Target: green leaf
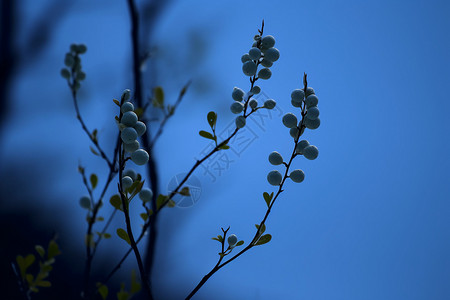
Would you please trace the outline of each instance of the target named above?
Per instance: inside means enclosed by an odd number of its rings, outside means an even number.
[[[261,237],[255,244],[255,246],[262,245],[267,243],[271,240],[272,236],[270,234],[266,234],[262,236]]]
[[[230,149],[230,146],[229,146],[225,144],[225,145],[220,146],[219,149],[225,150]]]
[[[111,234],[108,233],[104,233],[103,236],[106,240],[107,239],[111,238]]]
[[[96,221],[104,221],[104,217],[100,216],[96,218]]]
[[[158,86],[154,88],[154,96],[153,105],[160,108],[164,107],[164,92],[162,88],[163,87]]]
[[[167,196],[161,194],[159,195],[158,195],[156,203],[157,205],[157,210],[159,210],[165,202],[167,200]]]
[[[214,131],[215,127],[217,119],[217,115],[214,111],[210,111],[207,116],[207,119],[210,126]]]
[[[190,194],[189,187],[183,187],[180,192],[178,192],[180,195],[185,196],[190,196]]]
[[[239,241],[236,245],[236,246],[240,246],[244,244],[244,241],[243,240]]]
[[[167,206],[170,208],[172,208],[176,206],[176,204],[174,200],[170,199],[167,203]]]
[[[85,237],[85,245],[92,248],[93,246],[94,248],[95,242],[93,236],[93,234],[86,234]]]
[[[214,240],[221,242],[220,241],[218,238],[214,237],[211,239]]]
[[[35,248],[35,249],[41,257],[42,258],[44,258],[45,254],[45,249],[41,246],[40,245],[36,245]]]
[[[35,260],[35,256],[31,254],[30,254],[25,257],[18,255],[16,258],[16,260],[20,270],[22,278],[25,278],[26,271],[30,265],[32,265]]]
[[[95,189],[98,183],[98,179],[97,175],[93,173],[93,174],[90,175],[90,184],[91,182],[92,189]]]
[[[103,300],[105,300],[107,298],[108,294],[109,290],[108,292],[108,288],[107,286],[102,284],[99,281],[97,284],[97,289]]]
[[[261,230],[259,230],[259,233],[260,235],[265,232],[266,228],[265,224],[263,224],[261,228]],[[255,223],[255,226],[258,230],[260,226],[261,225],[256,224]]]
[[[266,192],[264,192],[263,195],[265,201],[268,207],[270,206],[271,201],[273,197],[273,191],[270,195]]]
[[[121,209],[122,203],[120,196],[117,194],[113,195],[110,199],[110,204],[116,209],[123,211],[122,207]]]
[[[113,100],[113,101],[116,105],[120,107],[120,102],[118,100],[114,99]]]
[[[208,139],[215,140],[214,136],[210,133],[202,130],[200,132],[199,130],[199,135],[203,137]]]
[[[58,245],[55,241],[56,240],[51,240],[49,243],[48,249],[47,251],[48,255],[48,259],[54,258],[56,256],[61,254],[61,252]]]
[[[37,286],[42,287],[51,287],[51,282],[47,281],[38,281],[34,284]]]
[[[125,288],[125,284],[123,283],[121,283],[121,288],[119,292],[117,294],[117,299],[120,300],[128,300],[129,298],[129,293],[124,290]]]
[[[100,156],[100,155],[91,145],[90,147],[90,151],[95,155]]]
[[[131,293],[134,294],[140,291],[141,289],[141,285],[137,278],[136,273],[134,269],[132,269],[131,274]]]
[[[118,236],[129,244],[130,244],[130,239],[127,233],[124,229],[120,228],[118,228],[116,232]]]
[[[34,278],[32,274],[26,274],[25,279],[26,277],[26,281],[28,282],[28,285],[33,286]]]
[[[148,219],[148,214],[144,213],[141,213],[140,216],[143,220],[145,223]]]
[[[223,237],[220,235],[217,236],[218,241],[222,243],[223,241]]]

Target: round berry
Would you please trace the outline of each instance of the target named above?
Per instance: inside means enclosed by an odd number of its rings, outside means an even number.
[[[304,95],[304,90],[302,89],[294,89],[296,90],[292,91],[291,95],[291,99],[295,99],[297,103],[298,102],[300,102],[304,99],[305,93]]]
[[[272,74],[271,70],[268,68],[265,68],[261,69],[258,73],[258,78],[265,80],[266,80],[270,78]]]
[[[128,170],[124,170],[122,174],[124,176],[129,176],[133,181],[136,180],[137,176],[136,172],[132,169],[126,169]]]
[[[308,96],[307,97],[305,101],[307,108],[309,108],[313,106],[317,106],[318,104],[318,99],[316,95],[313,94]]]
[[[242,116],[238,116],[235,120],[236,127],[238,128],[242,128],[246,125],[246,121],[245,117]]]
[[[254,48],[250,49],[248,53],[250,58],[253,60],[258,60],[261,56],[261,50],[256,47],[252,47]]]
[[[248,53],[244,54],[241,58],[241,62],[244,63],[247,61],[250,61],[251,59],[250,55]]]
[[[288,113],[284,115],[282,121],[285,126],[289,128],[292,128],[297,126],[297,118],[294,114],[290,113]]]
[[[297,169],[293,171],[292,171],[289,176],[291,180],[297,183],[301,183],[304,180],[305,176],[304,172],[302,170],[298,169]]]
[[[297,127],[294,127],[290,129],[290,133],[291,137],[295,138],[294,139],[298,138],[299,130]]]
[[[307,113],[306,117],[309,119],[314,120],[318,118],[319,117],[319,113],[320,113],[318,108],[316,107],[318,106],[313,106],[307,109]]]
[[[140,144],[139,141],[135,140],[130,143],[123,143],[125,151],[132,153],[140,148]]]
[[[320,125],[320,118],[318,118],[314,120],[308,119],[310,118],[305,118],[304,121],[306,128],[311,129],[313,130],[318,128]]]
[[[280,56],[280,53],[278,49],[276,48],[268,48],[264,53],[264,59],[270,61],[270,62],[274,62],[278,60]]]
[[[303,154],[303,150],[308,146],[310,145],[308,141],[306,140],[302,140],[300,141],[299,141],[296,147],[296,153],[301,154]]]
[[[135,125],[138,120],[138,119],[137,115],[133,112],[131,111],[129,111],[124,113],[121,119],[121,123],[127,126],[129,126],[131,127]]]
[[[138,135],[138,136],[142,136],[146,131],[146,127],[145,123],[141,122],[142,121],[137,121],[135,125],[133,127],[136,131]]]
[[[272,67],[273,64],[274,63],[266,59],[263,59],[260,64],[263,66],[268,68]]]
[[[272,99],[269,99],[264,102],[264,107],[268,109],[272,109],[276,106],[276,102]]]
[[[130,102],[124,102],[121,107],[121,112],[124,113],[129,112],[134,110],[134,105]]]
[[[271,35],[270,35],[263,37],[261,40],[262,47],[266,48],[270,48],[274,46],[275,44],[275,40],[273,36]]]
[[[127,127],[123,129],[121,133],[121,138],[124,143],[131,143],[135,140],[137,139],[138,135],[135,129],[130,127]]]
[[[122,179],[122,187],[125,191],[126,190],[133,184],[133,180],[132,178],[128,176],[124,176]]]
[[[244,96],[244,91],[241,89],[237,87],[234,87],[232,94],[232,96],[233,100],[238,101],[242,101]]]
[[[238,239],[236,235],[235,234],[231,234],[228,238],[227,240],[230,247],[234,247],[238,241]]]
[[[244,108],[244,105],[240,102],[235,101],[232,105],[231,103],[230,109],[233,114],[238,114],[242,112]]]
[[[129,100],[130,99],[130,95],[131,91],[129,89],[125,89],[123,92],[122,96],[122,100],[125,101]]]
[[[279,165],[283,163],[283,159],[280,153],[279,153],[275,151],[271,153],[270,152],[269,158],[268,156],[269,162],[273,165]]]
[[[148,153],[144,150],[143,149],[139,149],[137,150],[131,154],[131,158],[134,163],[138,165],[144,165],[148,162],[149,158],[149,157]]]
[[[282,176],[280,172],[276,170],[269,172],[267,176],[267,179],[270,184],[275,186],[280,185],[280,184],[282,180]]]
[[[310,95],[315,94],[315,92],[313,88],[311,87],[307,87],[306,92],[306,97],[308,97]]]
[[[310,160],[313,160],[317,158],[319,153],[318,148],[316,146],[310,145],[303,149],[303,153],[304,157]]]
[[[152,190],[148,188],[142,188],[140,192],[139,193],[139,198],[144,202],[150,202],[152,200],[153,194]]]
[[[254,76],[256,74],[257,66],[253,61],[248,61],[244,63],[242,67],[243,73],[247,76]]]
[[[251,100],[250,98],[249,105],[252,109],[256,109],[258,104],[257,100],[253,98]]]
[[[89,210],[90,208],[91,210],[91,200],[89,196],[84,196],[80,198],[79,203],[81,207]]]
[[[259,94],[261,92],[261,88],[258,86],[254,86],[251,91],[253,94]]]
[[[291,102],[292,106],[297,107],[301,107],[302,103],[302,101],[298,101],[295,99],[291,99]]]

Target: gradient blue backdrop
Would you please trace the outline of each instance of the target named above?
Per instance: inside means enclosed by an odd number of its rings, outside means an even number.
[[[450,299],[450,185],[449,100],[447,92],[450,78],[449,1],[188,1],[172,1],[155,24],[152,43],[153,63],[148,65],[154,75],[145,82],[164,86],[168,100],[173,102],[181,86],[191,78],[194,83],[154,150],[161,176],[162,191],[174,175],[188,171],[208,142],[198,136],[198,130],[207,128],[206,115],[211,109],[219,112],[218,128],[225,128],[234,117],[228,108],[232,101],[230,95],[234,85],[248,90],[248,79],[242,74],[240,58],[249,48],[262,19],[266,21],[265,33],[274,35],[282,58],[272,66],[273,78],[260,84],[264,93],[275,100],[283,112],[294,111],[290,104],[290,91],[301,86],[301,77],[305,71],[320,100],[322,126],[317,131],[306,131],[305,136],[321,153],[316,161],[297,159],[293,166],[304,170],[307,179],[301,184],[288,183],[267,223],[267,231],[274,236],[269,244],[255,248],[217,273],[198,293],[198,299],[441,299]],[[68,235],[73,248],[83,252],[84,214],[77,200],[85,191],[76,169],[79,161],[91,172],[106,175],[106,165],[88,151],[87,139],[76,120],[68,88],[59,75],[65,53],[72,42],[86,42],[89,51],[82,59],[87,78],[80,92],[81,109],[89,128],[99,128],[101,144],[111,148],[115,134],[113,97],[119,97],[123,89],[132,87],[129,24],[126,1],[76,1],[55,28],[48,46],[38,60],[20,71],[12,87],[13,107],[3,131],[1,161],[12,160],[20,167],[41,166],[41,172],[32,174],[26,179],[43,181],[37,203],[28,198],[3,209],[13,211],[30,205],[40,211],[57,210],[63,218],[51,221],[59,226],[60,236]],[[158,299],[165,299],[161,292],[170,288],[174,300],[184,297],[216,262],[219,244],[209,239],[220,233],[220,227],[231,227],[231,231],[246,241],[250,240],[265,211],[262,192],[276,190],[266,182],[266,174],[274,168],[267,161],[268,154],[275,150],[288,157],[293,142],[279,116],[266,122],[263,130],[252,125],[257,137],[214,182],[200,170],[194,174],[201,181],[202,195],[197,204],[187,209],[167,209],[163,214],[156,264],[157,273],[154,277]],[[25,35],[48,1],[24,1],[21,12],[26,20],[19,33]],[[98,262],[115,261],[126,249],[125,244],[113,239],[104,243]],[[117,216],[111,231],[123,224],[123,216]],[[136,267],[134,259],[130,257],[126,270]]]

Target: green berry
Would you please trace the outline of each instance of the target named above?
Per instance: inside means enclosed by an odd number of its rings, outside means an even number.
[[[316,146],[310,145],[303,149],[303,153],[304,157],[310,160],[313,160],[317,158],[319,153],[318,148]]]
[[[268,68],[272,67],[273,64],[274,63],[266,59],[263,59],[260,64],[263,66]]]
[[[132,169],[126,169],[128,170],[124,170],[122,174],[124,176],[129,176],[133,181],[136,180],[137,176],[136,172]]]
[[[280,53],[278,49],[276,48],[270,48],[266,50],[265,49],[264,55],[264,59],[270,61],[270,62],[274,62],[278,60],[280,56]]]
[[[306,128],[311,129],[313,130],[318,128],[320,125],[320,118],[319,118],[312,120],[308,118],[306,118],[304,119],[304,123],[306,127]]]
[[[122,186],[123,190],[127,190],[133,183],[133,179],[132,178],[128,176],[124,176],[122,179]]]
[[[124,113],[121,119],[121,123],[127,126],[131,127],[135,125],[137,123],[138,119],[137,115],[133,112],[131,111],[127,111],[129,112]]]
[[[230,247],[234,247],[238,241],[238,239],[236,235],[235,234],[231,234],[228,238],[227,240]]]
[[[276,102],[272,99],[269,99],[264,102],[264,107],[268,109],[272,109],[276,106]]]
[[[139,193],[139,198],[144,202],[150,202],[152,200],[153,194],[152,190],[148,188],[142,188],[140,192]]]
[[[238,116],[235,120],[236,127],[239,128],[243,128],[246,124],[246,118],[242,116]]]
[[[139,141],[135,140],[130,143],[123,143],[125,151],[130,152],[128,153],[132,153],[134,152],[140,148],[140,144]]]
[[[251,100],[250,98],[249,105],[252,109],[256,109],[258,104],[257,100],[252,98]]]
[[[78,53],[83,54],[87,51],[87,49],[86,45],[82,44],[79,44],[78,47]]]
[[[265,68],[261,69],[258,73],[258,78],[265,80],[266,80],[270,78],[272,74],[271,70],[268,68]]]
[[[244,107],[244,106],[241,102],[235,101],[232,105],[231,103],[230,109],[233,114],[239,114],[243,111]]]
[[[276,170],[269,172],[267,176],[268,183],[274,186],[279,186],[282,180],[282,176],[280,172]]]
[[[271,35],[267,35],[269,36],[266,36],[261,39],[261,43],[262,47],[266,48],[270,48],[274,46],[275,44],[275,40],[273,36]]]
[[[244,63],[242,68],[243,72],[246,76],[254,76],[256,74],[257,66],[253,61],[248,61]]]
[[[289,176],[291,180],[297,183],[301,183],[304,180],[305,176],[304,172],[302,170],[298,169],[297,169],[293,171],[292,171]]]
[[[315,120],[319,117],[319,113],[320,113],[318,108],[316,107],[318,106],[313,106],[307,109],[307,114],[306,116],[308,119]]]
[[[70,53],[67,53],[65,57],[65,58],[64,62],[67,67],[72,68],[74,66],[75,62],[74,56]]]
[[[84,196],[80,198],[79,203],[81,207],[89,210],[91,209],[91,198],[88,196]]]
[[[304,90],[302,89],[294,89],[296,90],[292,91],[291,95],[291,99],[295,99],[297,101],[295,102],[299,102],[303,101],[305,94],[304,95]]]
[[[269,158],[268,156],[269,162],[273,165],[279,165],[283,163],[283,159],[280,153],[279,153],[275,151],[271,153],[270,152]]]
[[[66,79],[70,79],[71,75],[70,71],[68,69],[64,68],[62,69],[61,70],[61,76]]]
[[[297,126],[297,117],[292,113],[288,113],[284,115],[282,121],[285,126],[289,128],[292,128]]]
[[[258,60],[261,56],[261,50],[256,47],[252,47],[254,48],[250,49],[248,53],[250,58],[252,59],[250,60]]]
[[[123,129],[121,133],[121,138],[124,143],[131,143],[135,140],[136,140],[138,136],[136,131],[135,129],[130,127],[127,127]]]
[[[233,100],[238,101],[242,101],[245,93],[244,92],[243,90],[237,87],[234,87],[232,94],[232,96]]]
[[[145,123],[141,122],[142,121],[137,121],[135,125],[133,127],[136,131],[139,137],[143,135],[146,131],[146,127]]]
[[[241,62],[244,63],[251,60],[251,58],[249,54],[247,53],[245,54],[241,57]]]
[[[296,153],[301,154],[303,154],[303,150],[308,146],[310,145],[308,141],[306,140],[302,140],[300,141],[299,141],[296,147]]]
[[[314,94],[307,96],[307,97],[305,101],[307,108],[309,108],[313,106],[317,106],[318,104],[318,97],[315,95]]]
[[[134,110],[134,105],[130,102],[124,102],[121,107],[121,112],[123,113],[130,112]]]
[[[149,158],[149,157],[148,153],[144,150],[143,149],[139,149],[137,150],[131,154],[131,158],[134,163],[138,165],[144,165],[148,162]]]

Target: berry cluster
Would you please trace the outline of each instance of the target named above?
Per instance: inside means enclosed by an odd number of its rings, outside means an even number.
[[[291,94],[291,103],[293,106],[301,109],[301,119],[299,123],[296,115],[290,112],[285,114],[282,119],[282,123],[288,128],[290,128],[290,135],[294,138],[295,146],[295,150],[291,159],[288,163],[283,161],[281,154],[275,151],[269,155],[269,162],[273,165],[279,165],[284,164],[288,170],[293,158],[298,155],[302,155],[309,160],[313,160],[317,158],[319,153],[318,148],[305,140],[298,141],[299,137],[303,134],[305,128],[316,130],[320,125],[319,110],[317,106],[318,104],[318,99],[313,88],[307,87],[306,76],[305,73],[304,81],[305,85],[305,89],[295,89]],[[282,174],[276,170],[268,172],[267,179],[271,185],[278,186],[284,182]],[[288,177],[293,181],[299,183],[303,181],[305,177],[304,171],[297,169],[290,173]]]
[[[141,177],[135,171],[131,169],[128,169],[123,171],[122,176],[122,186],[124,190],[126,190],[130,188],[136,180],[141,182]],[[152,190],[148,188],[142,188],[139,193],[139,197],[144,203],[149,202],[152,200],[153,194]]]
[[[72,90],[77,91],[81,86],[81,81],[85,80],[86,74],[82,70],[80,55],[86,53],[87,49],[86,45],[82,44],[72,44],[70,47],[70,52],[66,53],[64,61],[66,68],[61,69],[61,76],[66,79],[67,79]],[[72,82],[69,81],[72,79]]]
[[[121,109],[121,116],[119,126],[120,131],[121,129],[121,138],[123,142],[123,146],[124,150],[131,154],[131,159],[135,164],[140,165],[144,165],[148,162],[149,158],[148,153],[144,150],[140,149],[140,144],[137,138],[143,135],[146,131],[146,124],[138,120],[138,116],[134,111],[134,105],[128,101],[130,98],[130,90],[126,89],[122,94]]]

